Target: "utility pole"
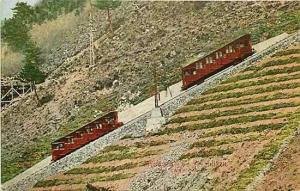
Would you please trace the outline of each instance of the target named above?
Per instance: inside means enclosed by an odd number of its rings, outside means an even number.
[[[156,63],[154,63],[152,68],[153,74],[153,91],[154,95],[155,105],[156,108],[160,106],[159,105],[158,103],[160,99],[159,88],[159,79],[158,68],[158,64]]]
[[[94,40],[92,39],[94,39],[93,34],[94,30],[93,25],[93,18],[94,20],[92,13],[92,8],[93,10],[92,5],[90,0],[90,7],[89,22],[89,29],[90,27],[89,36],[89,47],[90,45],[89,49],[90,61],[90,65],[94,65],[95,64],[94,57],[94,48],[93,44]]]

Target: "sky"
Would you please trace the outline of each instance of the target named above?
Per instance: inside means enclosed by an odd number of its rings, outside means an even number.
[[[31,5],[33,5],[39,1],[41,0],[0,0],[0,20],[4,20],[4,18],[10,18],[12,15],[12,13],[11,9],[14,8],[16,3],[19,2],[26,2]]]

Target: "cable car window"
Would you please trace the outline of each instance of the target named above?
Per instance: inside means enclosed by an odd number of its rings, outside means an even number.
[[[205,60],[208,65],[209,61],[208,57],[205,58],[205,59]]]
[[[219,56],[218,52],[214,53],[216,54],[216,59],[220,58],[219,57]]]
[[[209,63],[213,63],[213,61],[212,57],[209,57]]]
[[[187,70],[185,73],[185,76],[189,76],[189,72]]]
[[[198,69],[202,69],[203,67],[202,62],[198,62],[197,61],[196,66],[197,71]]]
[[[219,57],[222,58],[223,56],[222,51],[219,52]]]
[[[240,48],[246,47],[245,46],[242,42],[240,45]]]
[[[232,46],[229,46],[228,49],[229,49],[228,52],[231,53],[233,52]]]
[[[193,73],[193,75],[196,75],[196,70],[194,70]]]

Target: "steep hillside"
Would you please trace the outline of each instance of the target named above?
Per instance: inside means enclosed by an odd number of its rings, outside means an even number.
[[[264,60],[238,74],[233,76],[216,87],[195,98],[181,108],[172,116],[167,124],[159,131],[140,138],[127,137],[116,144],[106,148],[98,155],[90,159],[83,164],[71,170],[38,182],[33,190],[83,190],[88,184],[98,188],[102,187],[106,190],[225,190],[244,190],[267,166],[288,139],[293,138],[294,133],[300,124],[300,45],[278,53],[272,57]],[[286,178],[281,183],[281,188],[299,189],[299,168],[295,158],[299,153],[295,141],[299,141],[299,133],[291,143],[292,147],[286,151],[289,155],[283,154],[267,176],[266,186],[260,189],[264,190],[270,184],[270,180],[276,172],[293,178]],[[279,165],[287,157],[296,163],[290,166],[291,170],[279,172],[278,168],[286,170],[287,165]],[[296,152],[292,154],[290,149]],[[275,182],[271,185],[279,184]]]
[[[150,69],[154,63],[160,64],[161,86],[169,85],[180,80],[180,67],[190,58],[200,53],[207,52],[227,42],[244,33],[251,33],[254,43],[283,32],[292,32],[299,28],[299,13],[300,3],[296,2],[188,2],[124,2],[121,6],[112,11],[113,19],[114,35],[106,33],[107,23],[105,13],[95,10],[95,35],[97,39],[94,44],[95,48],[96,61],[95,65],[89,65],[88,56],[87,14],[88,10],[82,13],[79,20],[81,24],[71,32],[67,30],[62,30],[64,34],[62,44],[55,45],[50,51],[46,47],[44,51],[46,61],[43,68],[49,75],[46,82],[38,86],[38,94],[42,99],[43,105],[38,107],[34,95],[29,95],[17,103],[2,112],[2,182],[7,180],[36,163],[50,154],[50,142],[111,109],[138,102],[150,96],[150,91],[152,84],[152,76]],[[32,30],[32,35],[41,34],[46,30],[38,27]],[[39,45],[47,47],[47,41],[40,37]],[[50,22],[57,22],[61,24],[58,19]],[[52,28],[59,26],[54,23]]]

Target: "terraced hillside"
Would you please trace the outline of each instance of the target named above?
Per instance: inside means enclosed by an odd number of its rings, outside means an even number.
[[[87,185],[98,188],[102,187],[106,190],[214,190],[243,190],[253,182],[261,170],[265,169],[269,163],[278,152],[285,141],[293,136],[300,123],[300,44],[281,52],[233,76],[216,87],[195,98],[177,111],[175,115],[170,118],[168,123],[159,131],[140,138],[128,137],[105,149],[95,157],[91,158],[83,164],[69,171],[46,179],[37,183],[33,189],[37,191],[44,190],[84,190]],[[299,183],[295,183],[300,177],[298,173],[293,181],[285,183],[292,189],[300,189]]]
[[[205,53],[217,48],[246,33],[250,33],[254,44],[283,33],[293,33],[300,29],[299,23],[300,3],[295,1],[283,2],[182,2],[124,1],[119,7],[111,11],[114,34],[107,34],[108,23],[105,11],[95,10],[95,19],[94,26],[96,30],[94,34],[95,40],[95,65],[89,63],[88,45],[89,41],[88,31],[89,6],[84,6],[81,14],[70,13],[51,21],[33,27],[31,32],[32,38],[41,47],[45,61],[42,65],[42,69],[49,74],[46,82],[38,85],[37,92],[43,104],[39,106],[33,93],[28,95],[19,102],[1,112],[1,120],[2,182],[6,181],[36,164],[50,155],[50,146],[51,142],[109,111],[117,108],[121,110],[150,97],[153,84],[153,75],[150,71],[154,64],[160,64],[161,86],[172,85],[180,80],[180,67],[200,53]],[[10,55],[9,51],[3,51],[4,55]],[[12,66],[8,60],[6,66]]]

